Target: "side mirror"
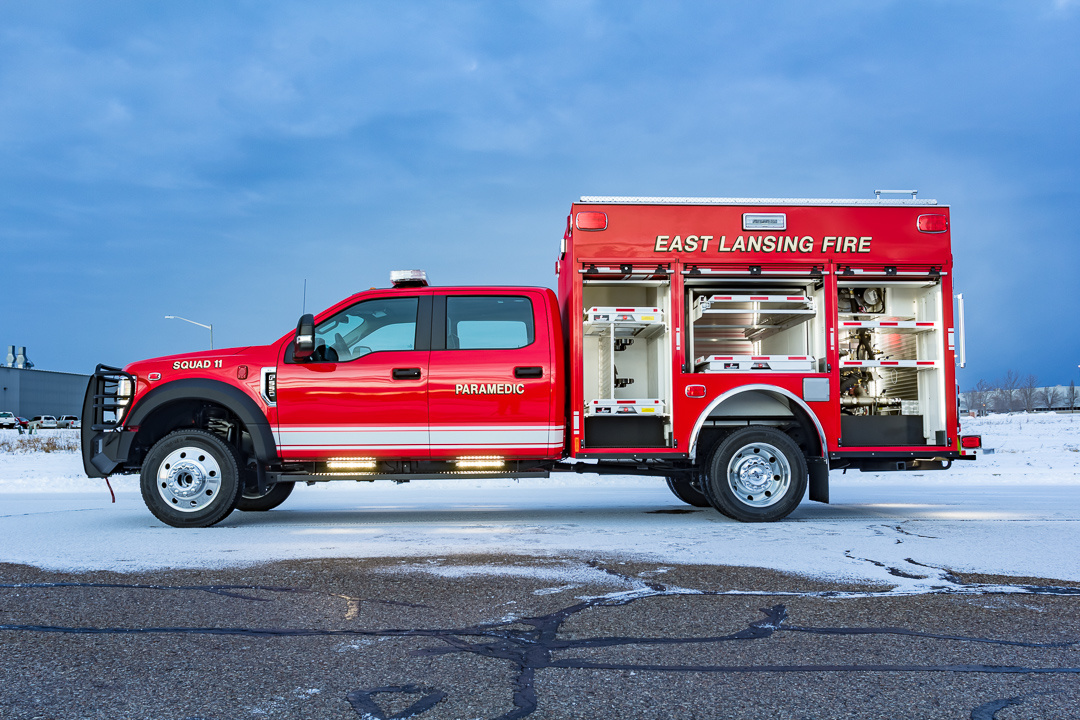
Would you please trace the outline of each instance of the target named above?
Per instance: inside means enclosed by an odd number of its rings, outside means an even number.
[[[314,318],[313,314],[305,314],[300,319],[297,326],[293,354],[294,359],[301,361],[309,360],[313,355],[315,347]]]

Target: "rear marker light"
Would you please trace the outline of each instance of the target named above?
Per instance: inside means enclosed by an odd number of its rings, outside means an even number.
[[[961,447],[967,449],[974,449],[981,448],[981,436],[961,436]]]
[[[948,217],[944,215],[928,214],[926,215],[920,215],[917,222],[918,230],[925,233],[945,233],[948,229]]]
[[[246,380],[248,376],[248,366],[244,365],[237,366],[237,371],[236,375],[238,380]]]
[[[575,224],[578,230],[589,231],[601,231],[606,229],[608,225],[608,219],[606,213],[595,211],[584,211],[577,213],[575,220]]]

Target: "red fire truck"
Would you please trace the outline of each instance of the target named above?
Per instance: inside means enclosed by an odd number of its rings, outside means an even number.
[[[881,198],[869,200],[743,199],[585,197],[571,207],[556,265],[559,292],[533,287],[431,287],[418,270],[392,274],[393,288],[366,290],[312,316],[272,344],[157,358],[118,368],[98,365],[87,390],[82,434],[84,467],[91,478],[140,471],[143,498],[153,514],[169,525],[203,527],[219,522],[235,508],[252,511],[276,508],[300,481],[547,476],[553,472],[662,476],[678,499],[747,522],[785,518],[805,497],[827,503],[829,468],[878,471],[943,469],[978,454],[980,437],[959,435],[954,357],[963,340],[962,315],[953,315],[949,209],[931,200]]]

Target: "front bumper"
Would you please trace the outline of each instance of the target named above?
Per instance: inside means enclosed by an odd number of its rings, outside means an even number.
[[[104,477],[119,471],[127,460],[135,433],[122,428],[125,406],[118,401],[118,386],[121,379],[126,378],[134,389],[135,378],[119,368],[99,364],[89,381],[83,405],[81,435],[81,447],[84,469],[89,478]]]

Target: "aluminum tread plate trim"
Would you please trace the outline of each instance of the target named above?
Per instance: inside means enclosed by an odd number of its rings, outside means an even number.
[[[936,206],[941,207],[935,199],[831,199],[807,198],[740,198],[708,197],[656,197],[644,196],[640,197],[620,196],[582,196],[579,202],[589,204],[615,204],[698,205],[761,205],[765,206],[796,205],[815,206],[819,205],[834,206]]]

